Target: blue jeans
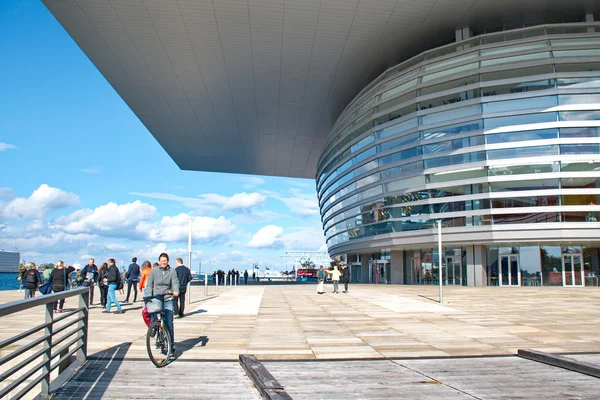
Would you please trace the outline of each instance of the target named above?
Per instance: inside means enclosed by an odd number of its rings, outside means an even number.
[[[110,283],[108,286],[108,291],[107,300],[106,311],[110,312],[110,310],[112,302],[114,302],[118,311],[121,311],[121,306],[119,302],[116,298],[116,294],[115,292],[117,287],[117,283]]]
[[[169,300],[164,302],[165,325],[170,335],[171,339],[171,343],[174,347],[174,327],[173,323],[174,311],[174,307],[173,300]],[[151,324],[156,320],[155,314],[151,314]]]

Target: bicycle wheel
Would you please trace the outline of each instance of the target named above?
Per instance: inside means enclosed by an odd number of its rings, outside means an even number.
[[[152,363],[157,367],[162,367],[168,364],[172,350],[170,338],[169,334],[160,321],[156,321],[152,323],[147,332],[146,339],[147,352]]]

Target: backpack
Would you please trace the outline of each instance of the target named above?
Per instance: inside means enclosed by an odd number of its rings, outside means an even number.
[[[28,272],[27,275],[25,279],[25,283],[31,284],[33,285],[37,284],[37,280],[36,273],[32,271],[33,272]]]

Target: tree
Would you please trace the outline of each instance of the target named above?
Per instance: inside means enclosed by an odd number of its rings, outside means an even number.
[[[311,268],[315,268],[315,266],[314,262],[309,259],[309,260],[302,261],[300,264],[301,266],[301,268],[306,269]]]

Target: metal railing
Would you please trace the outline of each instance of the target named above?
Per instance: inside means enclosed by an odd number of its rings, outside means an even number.
[[[20,399],[41,383],[40,396],[49,397],[51,393],[62,385],[87,358],[88,320],[88,288],[80,288],[47,295],[40,295],[31,299],[17,301],[0,305],[0,318],[41,306],[45,307],[45,322],[0,342],[0,351],[8,353],[7,347],[22,340],[31,339],[27,344],[23,345],[0,358],[0,384],[18,372],[19,376],[12,379],[10,383],[0,390],[0,399],[10,394],[10,398]],[[54,303],[61,300],[74,297],[79,299],[77,306],[56,317],[54,315]],[[58,367],[58,376],[52,381],[51,375]],[[12,360],[14,365],[4,369]]]

